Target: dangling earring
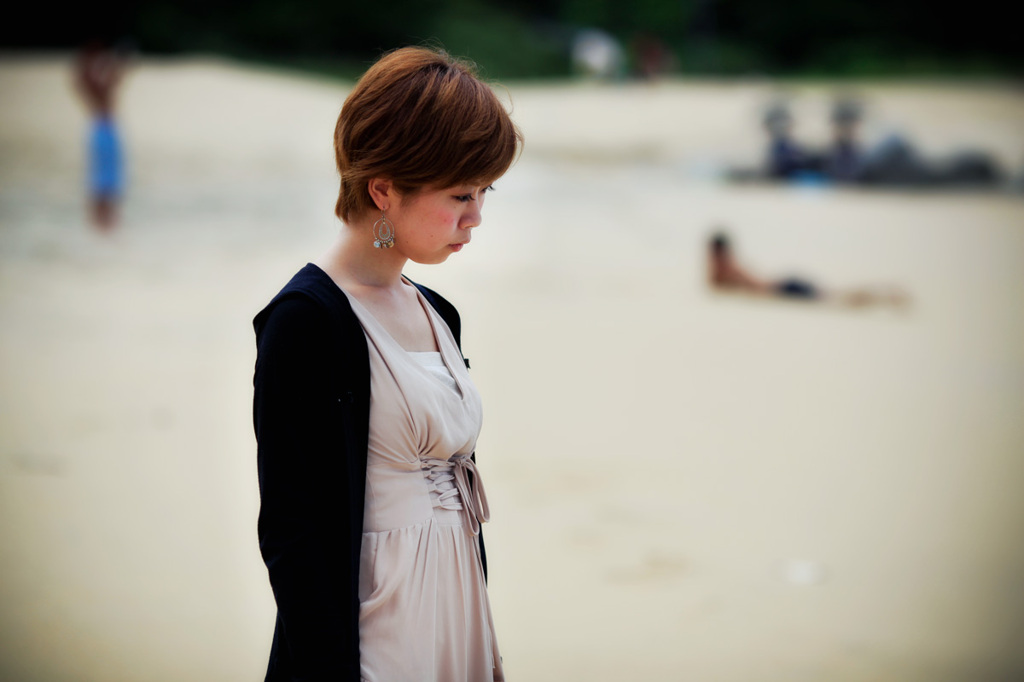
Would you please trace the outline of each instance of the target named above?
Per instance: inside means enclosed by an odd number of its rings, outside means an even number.
[[[373,232],[374,240],[373,244],[375,248],[391,248],[394,244],[394,226],[386,217],[382,209],[381,217],[373,224]]]

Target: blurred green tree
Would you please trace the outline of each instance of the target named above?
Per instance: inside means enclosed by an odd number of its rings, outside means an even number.
[[[53,9],[40,2],[21,8],[25,18],[0,23],[0,48],[72,48],[93,37],[128,38],[144,52],[165,53],[204,51],[329,70],[355,76],[382,51],[407,44],[438,43],[485,66],[489,77],[508,78],[568,75],[570,46],[576,30],[596,27],[617,38],[629,51],[637,42],[658,43],[671,51],[683,72],[711,74],[873,75],[915,73],[982,73],[1018,75],[1024,70],[1024,47],[1011,3],[977,0],[968,6],[911,0],[896,3],[877,0],[793,0],[783,4],[751,0],[390,0],[386,3],[310,0],[147,0],[131,5],[115,3],[63,8],[56,22]]]

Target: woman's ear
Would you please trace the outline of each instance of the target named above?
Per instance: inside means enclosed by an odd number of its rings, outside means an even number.
[[[392,180],[385,178],[371,178],[368,182],[368,192],[378,209],[384,211],[388,210],[392,203],[396,198],[396,192]]]

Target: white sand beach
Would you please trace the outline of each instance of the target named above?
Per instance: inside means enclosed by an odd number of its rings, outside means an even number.
[[[914,192],[725,184],[716,175],[729,164],[754,165],[760,157],[759,109],[776,90],[771,82],[674,81],[651,84],[511,84],[507,89],[527,144],[521,160],[497,185],[470,246],[440,267],[410,266],[408,275],[443,292],[462,312],[464,349],[484,399],[485,424],[478,455],[493,514],[486,528],[492,605],[507,675],[516,682],[660,680],[742,682],[997,682],[1024,679],[1024,197],[1006,192]],[[127,78],[119,100],[130,176],[121,225],[104,235],[87,224],[83,173],[86,114],[71,90],[68,56],[0,56],[0,681],[247,681],[263,679],[275,607],[255,538],[258,497],[251,418],[252,318],[297,269],[320,254],[338,233],[331,132],[348,84],[208,59],[142,60]],[[1017,174],[1024,163],[1024,89],[1004,83],[891,83],[859,84],[869,104],[868,137],[900,129],[936,159],[964,145],[986,150]],[[715,225],[726,225],[744,262],[763,276],[796,274],[836,287],[893,282],[911,294],[909,309],[849,309],[710,293],[704,285],[704,243]],[[831,84],[792,85],[799,135],[824,142]]]

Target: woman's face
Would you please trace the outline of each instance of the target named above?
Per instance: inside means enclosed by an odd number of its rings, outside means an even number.
[[[485,194],[491,188],[487,186],[462,185],[446,189],[425,189],[412,194],[402,195],[388,212],[388,218],[395,226],[395,250],[414,262],[426,264],[442,263],[453,253],[460,251],[471,240],[471,230],[480,224]]]

